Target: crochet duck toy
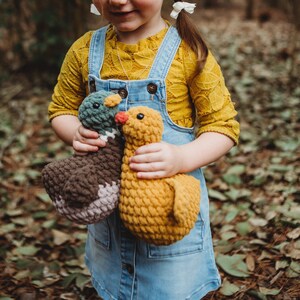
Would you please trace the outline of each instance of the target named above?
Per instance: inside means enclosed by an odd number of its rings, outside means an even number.
[[[106,146],[101,148],[96,152],[90,153],[84,156],[74,155],[72,157],[52,162],[45,166],[42,172],[42,178],[44,186],[58,212],[69,219],[78,223],[85,224],[89,224],[98,222],[109,215],[117,206],[119,195],[120,179],[123,150],[123,141],[114,119],[118,109],[118,105],[121,101],[120,95],[104,91],[100,91],[91,94],[85,98],[79,108],[78,117],[84,127],[98,132],[100,138],[106,141]]]
[[[192,176],[185,174],[178,174],[168,178],[144,180],[137,178],[136,173],[129,168],[129,160],[134,154],[137,148],[143,145],[161,141],[163,130],[163,123],[160,113],[147,107],[140,106],[131,108],[126,112],[119,112],[116,116],[116,122],[122,125],[122,132],[125,138],[125,147],[122,166],[121,185],[119,205],[120,216],[125,226],[137,237],[149,243],[157,245],[169,245],[181,239],[190,232],[196,222],[200,207],[200,182]]]

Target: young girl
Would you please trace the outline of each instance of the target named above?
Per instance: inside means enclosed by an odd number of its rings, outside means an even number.
[[[123,226],[117,210],[102,222],[88,226],[88,237],[86,247],[86,262],[92,276],[92,282],[98,293],[104,299],[176,300],[191,299],[197,300],[220,286],[220,279],[215,263],[209,219],[209,204],[206,186],[201,168],[215,161],[229,151],[232,146],[238,142],[239,126],[235,119],[236,113],[219,66],[189,19],[189,13],[193,12],[194,4],[175,0],[171,16],[176,19],[176,29],[160,16],[163,0],[93,0],[94,5],[110,24],[96,31],[87,33],[75,42],[66,55],[49,108],[49,116],[54,130],[61,139],[72,146],[77,153],[82,155],[105,146],[105,142],[99,139],[96,132],[90,131],[81,126],[77,118],[78,106],[87,94],[101,89],[110,90],[120,94],[122,98],[119,110],[127,110],[133,106],[148,106],[159,111],[164,119],[164,142],[152,144],[139,148],[131,159],[130,167],[135,171],[140,179],[162,178],[187,171],[201,181],[201,198],[200,213],[195,226],[188,235],[180,241],[168,246],[156,246],[137,239]],[[197,130],[193,127],[195,119],[198,125]]]

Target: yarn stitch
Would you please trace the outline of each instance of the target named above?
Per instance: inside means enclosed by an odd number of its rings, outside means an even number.
[[[116,116],[116,122],[122,125],[122,132],[125,138],[125,147],[122,166],[121,185],[119,205],[120,216],[125,226],[137,237],[149,243],[157,245],[169,245],[181,239],[188,234],[195,224],[200,208],[200,182],[192,176],[184,174],[178,174],[168,178],[145,180],[138,179],[135,172],[130,169],[129,164],[129,160],[134,154],[137,148],[143,145],[161,141],[163,130],[163,122],[159,112],[147,107],[140,106],[131,108],[126,112],[119,112]]]
[[[114,120],[121,98],[119,95],[104,91],[100,91],[91,94],[85,98],[79,108],[79,113],[78,117],[83,126],[91,130],[97,131],[100,137],[107,142],[105,147],[101,147],[97,152],[91,152],[84,156],[74,155],[72,157],[52,162],[45,166],[42,172],[42,178],[44,186],[58,212],[62,215],[75,222],[83,224],[89,224],[96,223],[108,216],[117,206],[119,194],[121,166],[123,151],[123,142]]]

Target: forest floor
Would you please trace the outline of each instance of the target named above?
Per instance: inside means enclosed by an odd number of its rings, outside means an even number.
[[[271,12],[251,21],[245,21],[240,10],[213,9],[200,12],[200,25],[209,45],[221,64],[226,81],[239,114],[241,129],[240,143],[224,158],[205,169],[211,202],[210,209],[216,260],[223,280],[222,288],[209,294],[205,299],[276,299],[293,300],[300,299],[300,193],[299,186],[300,164],[299,108],[300,102],[300,46],[293,51],[294,34],[292,25],[281,16]],[[62,144],[53,133],[47,120],[47,105],[52,92],[39,87],[32,87],[27,80],[18,79],[3,84],[0,90],[0,171],[1,175],[0,188],[0,299],[99,299],[89,281],[89,275],[84,264],[84,244],[86,237],[86,228],[72,223],[57,215],[49,198],[42,187],[40,173],[44,165],[52,160],[70,156],[70,149]]]

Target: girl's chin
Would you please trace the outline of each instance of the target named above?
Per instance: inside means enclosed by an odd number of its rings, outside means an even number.
[[[114,24],[114,25],[117,30],[117,31],[122,32],[133,32],[137,30],[140,26],[136,25],[138,24],[128,23],[119,24],[121,23],[117,24]]]

